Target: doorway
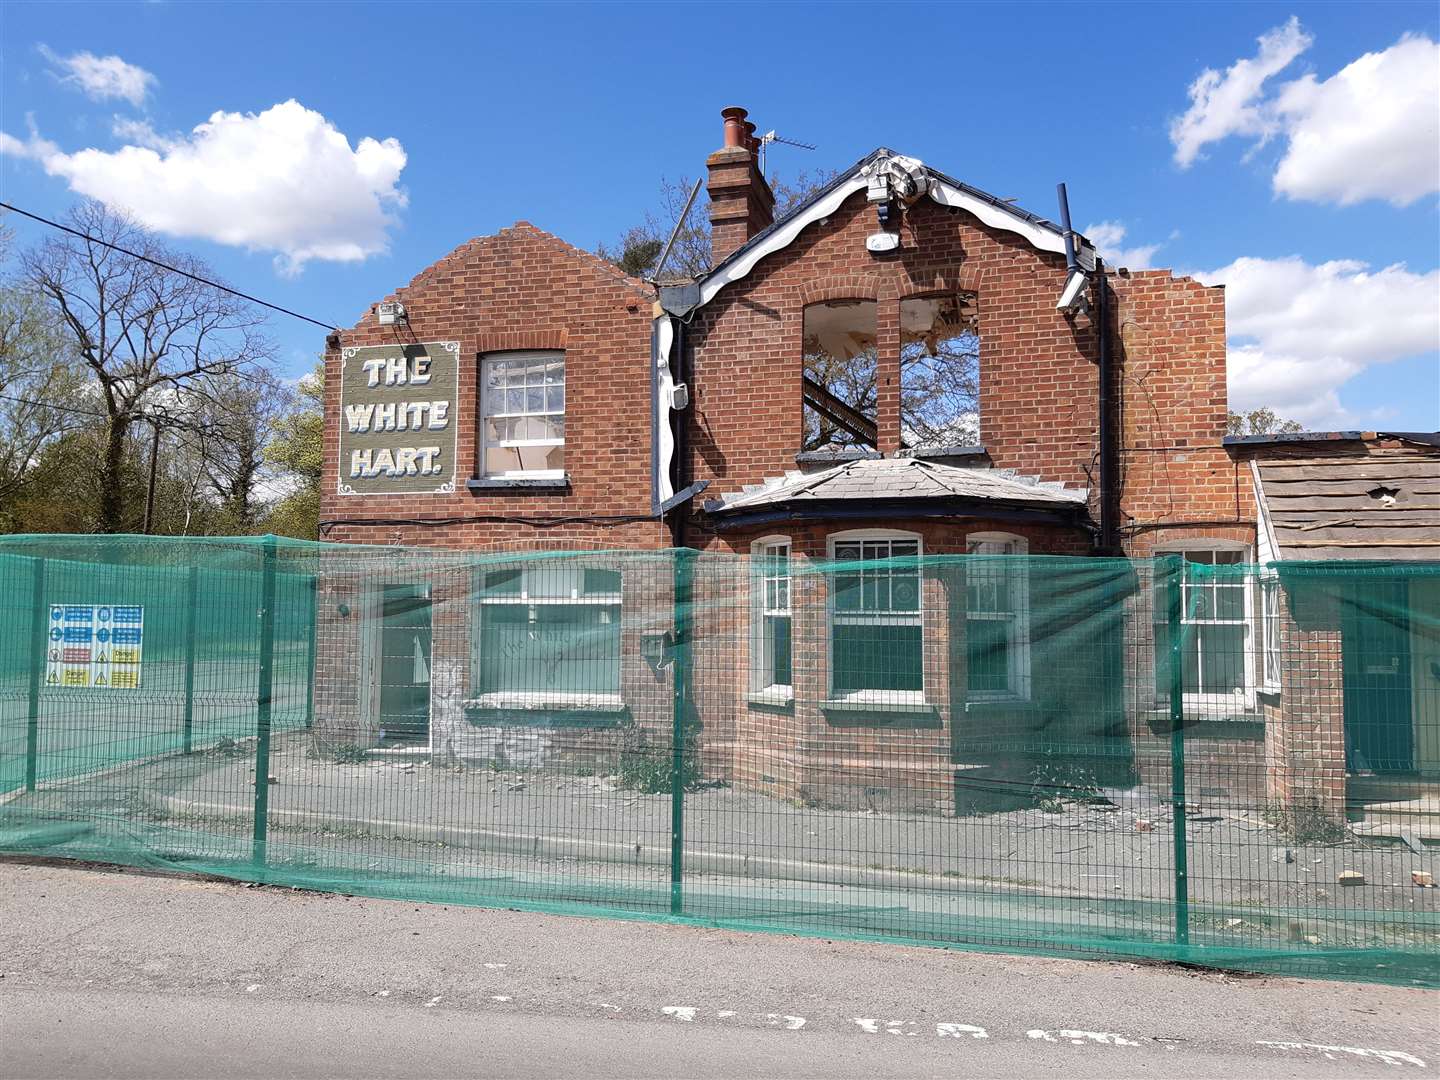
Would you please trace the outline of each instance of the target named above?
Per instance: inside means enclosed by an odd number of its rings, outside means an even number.
[[[1356,586],[1347,603],[1342,624],[1343,694],[1347,772],[1360,775],[1413,772],[1416,763],[1412,705],[1411,638],[1407,604],[1408,583],[1402,580],[1372,580]]]
[[[429,741],[429,733],[432,630],[431,602],[426,588],[421,585],[384,586],[381,599],[378,678],[378,718],[380,745]]]

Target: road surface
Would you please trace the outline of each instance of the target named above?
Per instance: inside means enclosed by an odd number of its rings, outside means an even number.
[[[738,933],[651,922],[628,922],[350,898],[200,880],[0,860],[0,1075],[7,1077],[1006,1077],[1426,1077],[1440,1072],[1440,994],[1431,991],[1264,977],[1238,977],[1112,962],[1094,963]]]

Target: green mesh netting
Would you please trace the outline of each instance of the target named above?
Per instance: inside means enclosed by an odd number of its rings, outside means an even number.
[[[806,557],[778,538],[751,558],[680,551],[480,554],[274,540],[48,536],[0,538],[0,849],[193,871],[346,893],[704,922],[777,931],[1064,954],[1150,957],[1234,968],[1438,985],[1440,808],[1440,568],[1418,564],[1240,563],[1237,553],[1203,548],[1152,560],[1027,557],[1002,537],[965,556],[925,556],[914,538],[867,533],[832,537],[826,559]]]

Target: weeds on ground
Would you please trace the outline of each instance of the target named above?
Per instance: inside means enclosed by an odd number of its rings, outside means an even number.
[[[1094,800],[1100,786],[1093,770],[1072,759],[1048,750],[1043,752],[1031,772],[1031,795],[1037,807],[1044,813],[1062,813],[1068,803]]]
[[[1349,832],[1344,823],[1324,808],[1316,798],[1308,797],[1288,805],[1275,802],[1267,803],[1261,813],[1261,819],[1282,835],[1299,844],[1312,843],[1326,844],[1339,842],[1349,838]]]

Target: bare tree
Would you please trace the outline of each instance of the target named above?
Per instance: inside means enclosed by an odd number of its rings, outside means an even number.
[[[45,446],[86,422],[84,398],[79,392],[84,380],[76,359],[58,324],[39,296],[22,284],[0,280],[0,503],[9,499],[23,485]],[[0,254],[7,238],[0,236]]]
[[[602,244],[597,247],[597,253],[630,274],[642,277],[652,273],[665,243],[675,229],[693,188],[693,181],[686,176],[674,181],[661,177],[659,206],[646,214],[644,223],[628,228],[613,247]],[[660,277],[665,281],[690,279],[709,271],[712,265],[707,196],[702,189],[678,233]],[[802,171],[791,181],[783,181],[773,175],[768,180],[776,197],[774,219],[781,220],[828,183],[835,175],[833,171],[820,170],[812,172]]]
[[[26,253],[22,264],[25,279],[45,298],[95,385],[97,402],[106,419],[99,471],[99,531],[122,531],[126,511],[120,480],[131,426],[168,406],[172,411],[190,401],[219,401],[224,379],[248,376],[271,359],[271,345],[262,332],[263,316],[250,304],[188,276],[215,277],[199,260],[170,250],[125,215],[90,201],[73,208],[68,223],[83,236],[62,235]],[[106,244],[122,247],[145,259],[118,251]]]

